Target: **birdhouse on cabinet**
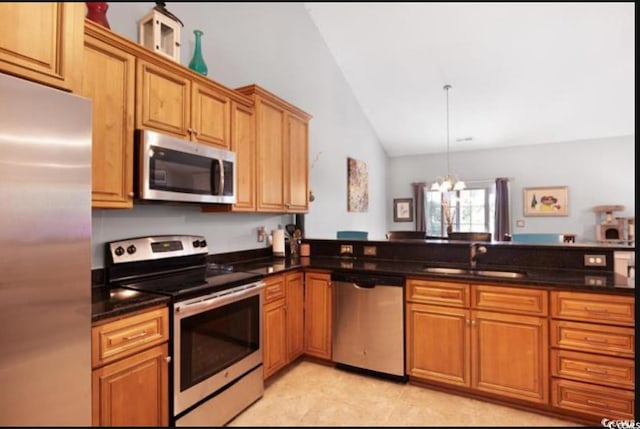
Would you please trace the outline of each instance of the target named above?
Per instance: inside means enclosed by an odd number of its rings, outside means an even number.
[[[174,15],[166,9],[163,2],[156,2],[156,6],[143,17],[139,21],[139,43],[151,50],[167,57],[179,63],[180,59],[181,33],[182,22]]]

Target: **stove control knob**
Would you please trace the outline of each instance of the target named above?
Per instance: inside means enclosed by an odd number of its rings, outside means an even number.
[[[206,240],[201,240],[199,244],[200,244],[200,247],[206,247],[207,245],[207,244]]]
[[[137,249],[136,249],[135,245],[131,245],[127,247],[127,253],[129,254],[133,254],[135,253]]]
[[[194,248],[196,248],[200,247],[200,241],[196,240],[194,240],[193,243],[192,242]]]
[[[119,246],[115,249],[115,251],[114,252],[116,256],[121,256],[125,253],[125,249],[123,247]]]

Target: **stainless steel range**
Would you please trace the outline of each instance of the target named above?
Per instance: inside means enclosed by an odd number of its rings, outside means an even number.
[[[173,395],[170,410],[173,426],[222,426],[263,395],[262,346],[262,290],[264,285],[259,274],[233,271],[232,267],[207,264],[208,246],[203,236],[162,236],[133,238],[107,243],[105,269],[108,282],[113,286],[169,296],[171,304],[171,336],[172,364],[170,368]]]

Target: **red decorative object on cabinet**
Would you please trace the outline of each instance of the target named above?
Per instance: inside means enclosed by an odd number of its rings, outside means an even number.
[[[91,20],[109,29],[110,29],[110,26],[106,16],[106,13],[108,9],[108,5],[107,2],[85,2],[87,7],[87,13],[86,17]]]

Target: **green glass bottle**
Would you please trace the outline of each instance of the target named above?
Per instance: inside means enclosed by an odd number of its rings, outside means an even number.
[[[206,76],[208,72],[208,68],[204,60],[202,53],[201,42],[201,38],[204,33],[200,30],[194,30],[195,40],[194,54],[190,62],[188,67],[193,70],[205,76]]]

